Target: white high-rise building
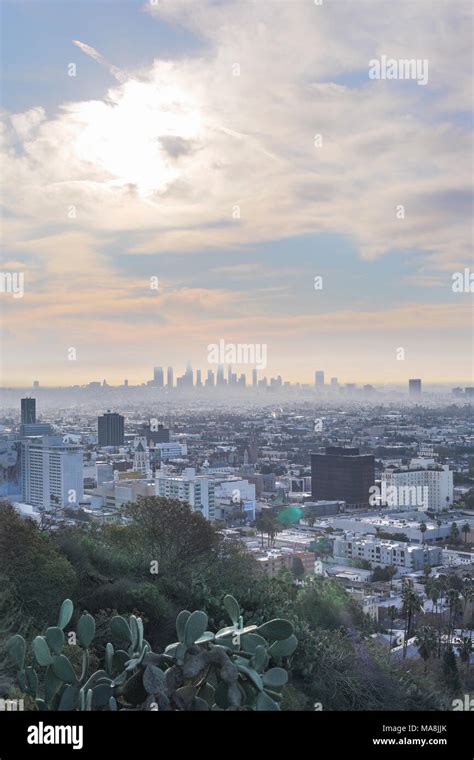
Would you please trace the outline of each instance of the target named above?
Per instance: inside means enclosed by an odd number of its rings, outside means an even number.
[[[439,512],[453,504],[454,493],[453,484],[453,474],[448,465],[437,466],[430,463],[426,467],[406,468],[390,468],[382,474],[381,480],[382,492],[382,500],[390,487],[396,489],[394,493],[399,495],[397,506],[408,506],[417,507],[429,511]],[[422,498],[418,498],[419,493]]]
[[[45,436],[41,438],[31,439],[22,442],[21,470],[22,474],[22,501],[40,509],[50,510],[58,507],[77,506],[83,497],[83,455],[82,450],[78,445],[65,444],[61,436]]]
[[[186,468],[181,475],[175,475],[163,470],[157,470],[155,477],[155,492],[157,496],[180,500],[189,503],[193,511],[199,511],[207,519],[211,520],[215,519],[215,480],[204,475],[196,475],[195,469],[191,468]]]

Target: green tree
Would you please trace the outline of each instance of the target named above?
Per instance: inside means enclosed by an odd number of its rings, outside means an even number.
[[[457,647],[461,661],[465,664],[467,672],[469,672],[470,666],[470,661],[471,655],[474,649],[472,640],[470,636],[466,636],[462,638],[461,644]]]
[[[256,520],[256,527],[261,535],[262,549],[264,545],[263,538],[265,534],[267,537],[267,547],[269,548],[274,545],[277,532],[283,527],[279,524],[275,515],[272,511],[267,509],[258,516]]]
[[[390,622],[389,637],[389,648],[388,653],[390,658],[390,656],[393,644],[393,627],[395,617],[397,612],[397,608],[393,605],[388,606],[388,613]]]
[[[446,686],[451,693],[456,693],[461,689],[461,684],[456,659],[452,646],[449,645],[443,655],[443,665],[442,670],[444,682]]]
[[[446,601],[448,605],[449,612],[448,627],[448,643],[450,643],[452,633],[455,627],[457,616],[462,612],[462,606],[459,592],[453,588],[449,588],[446,593]]]
[[[57,551],[49,534],[41,531],[32,520],[21,518],[10,504],[0,504],[0,575],[11,590],[13,597],[26,618],[31,618],[41,627],[56,610],[65,596],[75,596],[78,588],[77,577],[70,563]]]
[[[470,527],[469,523],[465,522],[461,529],[462,534],[463,532],[464,534],[464,542],[467,543],[467,536],[470,531]]]
[[[177,500],[159,497],[140,497],[136,502],[124,506],[123,514],[131,523],[116,531],[123,534],[130,551],[136,552],[146,564],[157,561],[160,576],[175,577],[179,575],[184,578],[199,565],[208,563],[215,557],[222,539],[220,535],[200,513],[192,511],[189,504]]]
[[[408,639],[410,638],[413,624],[416,613],[422,609],[422,602],[421,598],[413,589],[413,583],[409,580],[405,580],[403,584],[402,593],[402,613],[405,621],[404,630],[403,660],[405,659],[408,645]]]
[[[302,561],[300,557],[294,556],[292,559],[292,572],[295,577],[300,580],[304,577],[305,573],[305,569]]]
[[[420,655],[424,662],[424,671],[426,674],[428,661],[436,651],[437,647],[437,635],[435,630],[429,626],[423,626],[418,630],[416,635],[415,644],[417,647]]]
[[[462,627],[464,630],[464,625],[467,605],[474,597],[474,589],[472,577],[468,573],[462,580],[462,585],[460,590],[460,594],[462,598]]]
[[[459,543],[460,539],[460,536],[458,527],[456,522],[453,522],[451,526],[449,537],[449,539],[450,543],[455,545]]]
[[[424,534],[425,534],[427,530],[427,526],[425,522],[422,521],[420,524],[419,529],[422,536],[422,542],[424,542]]]

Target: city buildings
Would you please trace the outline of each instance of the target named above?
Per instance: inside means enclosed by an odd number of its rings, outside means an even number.
[[[36,415],[36,398],[26,397],[21,399],[21,422],[19,430],[20,438],[24,438],[28,436],[36,436],[49,435],[53,432],[50,424],[37,422]]]
[[[124,417],[118,413],[114,413],[109,410],[103,415],[98,417],[98,445],[103,447],[108,446],[120,446],[124,444]]]
[[[27,425],[36,423],[36,399],[31,397],[21,398],[21,425]]]
[[[155,367],[154,370],[154,377],[153,382],[155,386],[159,388],[163,388],[164,382],[164,377],[163,368],[161,367]]]
[[[433,464],[414,468],[405,468],[389,467],[381,476],[381,489],[382,503],[387,503],[387,499],[392,499],[388,506],[397,506],[404,507],[409,506],[418,507],[427,511],[440,512],[447,509],[453,502],[453,473],[448,465],[437,466]]]
[[[40,438],[28,439],[22,442],[21,470],[22,476],[22,501],[40,509],[49,510],[58,507],[77,506],[83,497],[83,457],[82,450],[79,446],[63,443],[62,436],[44,436]]]
[[[155,487],[153,481],[145,479],[133,479],[125,477],[103,482],[98,484],[97,488],[91,491],[91,507],[94,509],[118,509],[126,504],[136,502],[139,497],[155,496]]]
[[[150,455],[146,437],[140,436],[136,436],[133,445],[133,470],[141,473],[144,475],[151,476],[150,461]]]
[[[181,459],[187,455],[187,445],[178,443],[179,442],[160,442],[151,447],[151,451],[158,455],[159,459],[164,462],[165,462],[171,459]]]
[[[50,435],[53,431],[52,426],[48,423],[42,423],[34,422],[36,423],[24,424],[20,424],[20,437],[23,438],[33,436],[37,436]]]
[[[170,432],[168,428],[165,428],[163,424],[153,421],[153,424],[148,424],[144,426],[142,431],[142,435],[146,438],[148,446],[159,443],[168,443],[170,439]]]
[[[161,496],[172,499],[177,499],[188,503],[194,511],[198,511],[207,519],[212,520],[216,519],[215,488],[216,483],[215,480],[204,475],[197,475],[194,468],[186,468],[181,475],[175,475],[163,470],[157,471],[155,475],[155,492],[157,496]]]
[[[422,384],[421,379],[409,379],[409,393],[410,397],[420,397],[422,390]]]
[[[392,511],[380,515],[376,510],[368,513],[346,514],[340,514],[328,517],[321,521],[316,522],[316,525],[324,528],[329,527],[336,531],[344,531],[364,535],[370,535],[389,534],[393,536],[407,537],[411,543],[443,543],[449,538],[452,520],[447,515],[445,520],[429,520],[423,511],[409,510],[404,512]],[[419,529],[422,522],[427,529],[423,532]]]
[[[312,499],[316,501],[325,500],[334,500],[345,501],[348,508],[366,508],[369,503],[369,490],[374,484],[375,475],[374,462],[374,456],[370,454],[361,455],[358,448],[332,447],[327,447],[324,454],[312,453],[311,458]]]
[[[442,558],[442,551],[440,547],[411,545],[407,543],[388,540],[381,540],[371,535],[362,536],[347,532],[344,536],[337,536],[334,541],[334,557],[355,561],[367,560],[372,568],[379,566],[384,567],[393,566],[400,572],[411,572],[423,569],[425,565],[435,566],[441,564]]]
[[[114,478],[114,472],[112,463],[100,462],[96,462],[96,482],[98,487],[105,482],[112,481]]]

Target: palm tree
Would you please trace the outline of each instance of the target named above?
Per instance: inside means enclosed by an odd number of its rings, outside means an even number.
[[[451,588],[446,592],[446,600],[448,604],[449,608],[448,635],[448,644],[452,643],[451,642],[451,635],[455,628],[455,624],[457,615],[461,612],[462,608],[459,592],[455,589]]]
[[[403,659],[406,659],[407,648],[415,614],[422,609],[422,602],[421,598],[417,593],[413,591],[413,585],[411,581],[406,581],[402,590],[402,612],[405,619],[404,634]]]
[[[465,664],[468,672],[470,668],[470,660],[471,654],[474,649],[472,640],[469,635],[462,638],[461,644],[457,647],[461,661]]]
[[[430,657],[436,652],[437,646],[437,636],[435,630],[429,626],[422,626],[417,632],[415,643],[418,649],[418,651],[424,662],[424,672],[426,675],[427,669],[427,663]]]
[[[438,633],[439,633],[438,644],[438,658],[441,658],[441,632],[442,616],[444,612],[444,604],[447,591],[448,587],[448,579],[446,575],[440,575],[437,579],[437,586],[439,594],[440,611]]]
[[[462,579],[462,586],[460,592],[461,596],[463,600],[462,619],[461,625],[462,627],[462,632],[464,629],[464,622],[467,605],[474,598],[474,594],[473,581],[470,575],[468,574]]]
[[[437,526],[438,528],[438,532],[437,539],[439,542],[440,534],[440,528],[442,524],[442,522],[439,518],[436,521]]]
[[[467,542],[467,535],[470,531],[470,527],[469,523],[466,522],[462,527],[461,530],[463,534],[464,532],[464,540],[466,544]]]
[[[393,624],[396,612],[396,608],[394,605],[390,605],[388,609],[388,611],[390,619],[390,623],[389,646],[389,653],[388,651],[389,657],[390,657],[392,645],[393,629]]]
[[[425,534],[427,530],[427,526],[425,522],[422,521],[420,524],[419,528],[420,532],[422,535],[422,543],[424,543],[424,534]]]
[[[428,598],[432,601],[433,605],[433,611],[436,615],[437,610],[439,597],[440,593],[438,584],[437,579],[433,578],[427,578],[425,588],[425,592]]]
[[[454,520],[451,526],[449,538],[450,543],[455,545],[458,544],[459,540],[459,530],[456,522]]]
[[[265,518],[261,513],[257,518],[255,524],[257,531],[260,532],[261,538],[261,547],[263,550],[264,546],[264,535],[266,528],[266,522]]]
[[[390,590],[392,590],[393,579],[396,574],[397,574],[397,570],[396,566],[390,564],[387,568],[387,574],[389,575],[390,581]]]

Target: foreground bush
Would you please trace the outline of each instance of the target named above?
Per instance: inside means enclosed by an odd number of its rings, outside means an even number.
[[[224,606],[233,624],[214,633],[207,630],[208,617],[204,611],[181,611],[176,618],[177,642],[169,645],[162,654],[154,653],[145,638],[142,619],[131,614],[128,621],[118,614],[110,620],[110,630],[116,646],[109,642],[105,649],[103,668],[90,673],[91,647],[95,634],[95,619],[86,612],[80,616],[75,632],[64,633],[73,615],[73,604],[68,598],[61,606],[58,622],[32,641],[33,660],[41,670],[41,679],[34,665],[25,665],[26,645],[24,638],[17,634],[8,641],[8,651],[18,670],[17,679],[22,692],[32,698],[39,710],[153,710],[166,711],[279,710],[283,688],[289,679],[284,665],[296,649],[297,643],[291,623],[280,618],[259,625],[244,626],[238,602],[228,594],[224,599]],[[81,671],[79,676],[71,661],[64,653],[67,636],[68,644],[78,644],[81,651]]]

